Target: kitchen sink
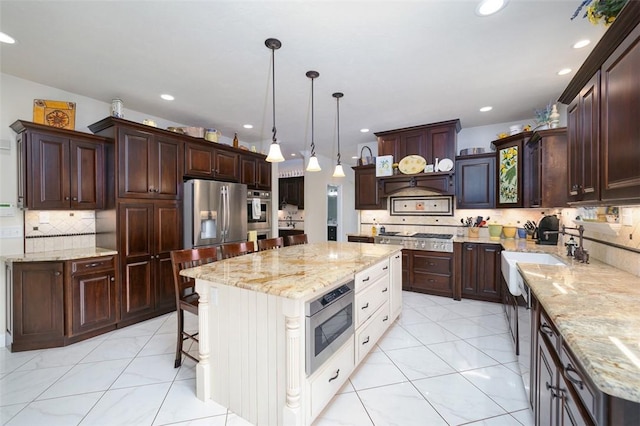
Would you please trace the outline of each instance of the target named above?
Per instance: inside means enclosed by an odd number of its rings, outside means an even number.
[[[517,267],[517,263],[527,263],[551,265],[566,266],[564,262],[552,254],[542,253],[518,252],[502,251],[501,256],[501,270],[509,289],[510,293],[515,296],[521,295],[521,291],[517,284],[517,276],[518,272]]]

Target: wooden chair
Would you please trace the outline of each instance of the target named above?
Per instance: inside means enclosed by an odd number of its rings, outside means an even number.
[[[257,245],[258,243],[258,251],[260,251],[280,248],[284,246],[284,241],[283,237],[279,237],[275,238],[272,238],[268,239],[258,240]]]
[[[303,244],[307,244],[308,242],[307,234],[297,234],[295,235],[289,235],[285,237],[285,246],[289,246]]]
[[[199,295],[195,291],[195,280],[187,277],[181,276],[180,271],[184,269],[194,267],[213,262],[217,260],[217,249],[213,247],[195,249],[175,250],[170,253],[174,278],[176,299],[177,321],[177,337],[176,356],[174,365],[174,369],[180,366],[182,362],[182,353],[197,362],[197,358],[193,356],[183,349],[183,344],[185,340],[190,339],[198,343],[198,332],[191,334],[184,331],[184,311],[187,311],[197,316]]]
[[[256,247],[252,241],[247,241],[249,242],[229,243],[225,244],[221,246],[221,258],[226,259],[243,255],[254,252]]]

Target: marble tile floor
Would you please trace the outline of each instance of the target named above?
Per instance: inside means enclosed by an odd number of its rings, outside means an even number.
[[[338,425],[492,425],[532,425],[533,421],[519,374],[519,368],[501,305],[467,300],[460,301],[415,293],[403,292],[403,314],[387,332],[316,421],[315,426]],[[201,402],[195,396],[195,364],[187,358],[179,369],[173,369],[175,322],[175,314],[169,314],[63,348],[14,353],[0,348],[0,420],[3,425],[228,425],[247,426],[248,422],[213,402]],[[187,329],[197,328],[197,317],[187,316]],[[195,343],[189,351],[198,352]]]

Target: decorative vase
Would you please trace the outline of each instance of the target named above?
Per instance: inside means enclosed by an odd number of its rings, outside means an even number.
[[[494,240],[499,239],[502,233],[502,230],[503,226],[499,224],[488,224],[490,239]]]
[[[549,117],[549,122],[550,128],[557,128],[559,124],[559,121],[560,115],[557,110],[556,104],[552,104],[552,110]]]

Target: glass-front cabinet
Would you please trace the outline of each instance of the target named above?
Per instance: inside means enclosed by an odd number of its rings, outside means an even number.
[[[492,142],[492,146],[496,148],[497,159],[496,182],[496,208],[524,207],[523,185],[524,151],[524,146],[532,134],[531,132],[523,132],[518,134],[499,139]]]

